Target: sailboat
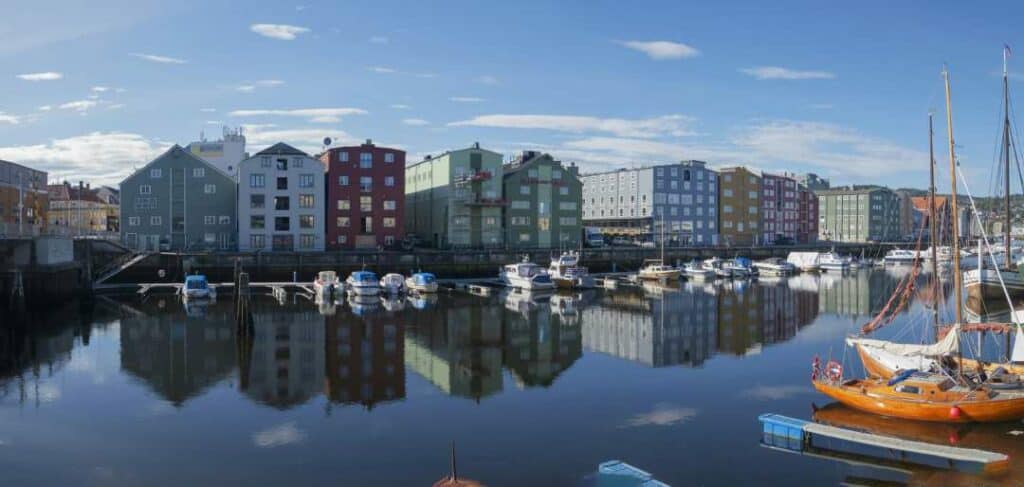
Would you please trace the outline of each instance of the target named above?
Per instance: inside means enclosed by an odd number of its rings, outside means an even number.
[[[979,259],[979,268],[970,270],[964,273],[964,281],[969,298],[976,301],[993,300],[999,304],[1007,293],[1013,302],[1024,299],[1024,277],[1018,272],[1011,246],[1011,209],[1010,162],[1011,154],[1016,158],[1015,145],[1012,139],[1009,110],[1008,70],[1007,66],[1008,48],[1003,49],[1003,116],[1001,158],[1002,177],[1004,185],[1004,219],[1002,223],[1003,248],[1000,253],[1002,258]]]
[[[663,215],[661,221],[661,259],[645,259],[642,267],[638,273],[638,278],[642,280],[678,280],[680,276],[680,270],[664,263],[665,227]]]
[[[957,184],[949,77],[945,68],[943,72],[946,95],[947,123],[952,193],[954,280],[956,320],[944,339],[932,345],[899,344],[885,341],[861,342],[864,347],[872,347],[911,361],[916,357],[946,357],[955,350],[958,364],[956,375],[947,375],[945,364],[940,364],[936,371],[905,370],[890,378],[872,376],[862,379],[844,380],[842,364],[831,360],[822,368],[819,360],[815,358],[812,375],[812,383],[816,390],[850,407],[871,413],[914,420],[944,422],[999,422],[1024,418],[1024,390],[996,390],[984,381],[965,376],[960,340],[962,318],[961,271],[959,264],[959,247],[957,221]],[[917,271],[916,267],[903,291],[898,288],[893,298],[910,288]]]

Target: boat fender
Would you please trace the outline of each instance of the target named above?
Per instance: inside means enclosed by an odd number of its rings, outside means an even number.
[[[827,376],[832,382],[836,382],[840,381],[842,377],[843,369],[842,365],[838,362],[833,360],[829,361],[826,367],[826,372]]]
[[[811,377],[812,381],[816,381],[820,372],[820,359],[817,355],[813,357],[812,366],[812,375]]]
[[[961,409],[957,406],[952,406],[949,411],[949,415],[950,419],[956,420],[960,419],[961,415]]]

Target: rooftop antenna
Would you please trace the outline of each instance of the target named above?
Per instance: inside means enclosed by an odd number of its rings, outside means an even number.
[[[329,137],[324,137],[323,141],[323,145],[322,152],[326,152],[327,148],[329,148],[330,147],[332,143],[332,139]]]

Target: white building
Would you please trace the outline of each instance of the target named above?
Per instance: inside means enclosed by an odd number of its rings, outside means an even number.
[[[239,250],[244,251],[268,250],[279,251],[322,251],[325,247],[324,196],[325,166],[321,161],[284,143],[278,143],[242,161],[238,166]]]
[[[201,140],[189,144],[186,148],[188,152],[205,160],[232,177],[236,176],[239,163],[250,156],[245,151],[246,140],[240,128],[232,130],[224,126],[222,138],[216,141],[208,141],[201,134]]]

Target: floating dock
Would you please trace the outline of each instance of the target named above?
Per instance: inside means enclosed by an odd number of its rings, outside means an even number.
[[[1005,454],[983,450],[958,447],[910,440],[821,424],[780,415],[767,413],[757,417],[762,425],[762,446],[786,451],[813,454],[827,448],[815,445],[814,439],[832,439],[884,450],[891,456],[898,453],[900,462],[915,463],[908,455],[915,454],[930,458],[945,461],[949,469],[957,469],[953,462],[959,462],[979,467],[982,472],[990,473],[1004,470],[1008,467],[1009,457]],[[883,457],[886,461],[892,459]]]

